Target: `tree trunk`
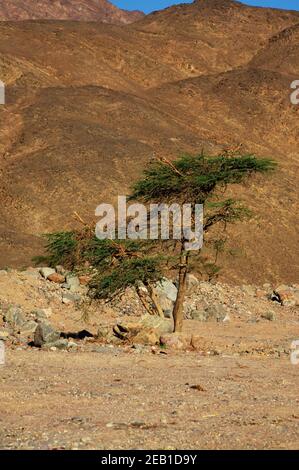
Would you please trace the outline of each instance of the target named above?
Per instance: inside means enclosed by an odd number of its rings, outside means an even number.
[[[184,303],[186,288],[186,279],[188,267],[189,254],[184,249],[184,243],[182,243],[181,253],[180,258],[179,277],[178,284],[178,291],[177,298],[175,303],[173,312],[174,322],[174,332],[182,332],[184,313]]]

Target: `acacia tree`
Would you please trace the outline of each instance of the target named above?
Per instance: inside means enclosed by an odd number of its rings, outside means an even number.
[[[202,204],[204,208],[204,214],[203,231],[205,236],[210,229],[218,224],[226,225],[249,215],[248,209],[237,200],[224,198],[224,193],[228,185],[241,183],[255,173],[264,173],[274,169],[275,163],[268,159],[259,159],[252,155],[232,156],[226,154],[214,157],[209,157],[202,154],[196,156],[184,155],[172,162],[164,158],[156,158],[145,171],[142,178],[136,182],[133,188],[131,199],[142,200],[148,203],[157,203],[161,202],[187,204],[192,204],[193,208],[198,204]],[[178,293],[173,312],[175,332],[181,332],[183,324],[183,306],[186,288],[186,278],[191,255],[195,257],[194,252],[186,251],[185,245],[186,241],[182,235],[180,243],[180,249],[178,269]]]
[[[85,224],[81,219],[83,226],[82,230],[54,233],[46,235],[48,241],[47,248],[48,256],[42,260],[53,266],[60,264],[71,270],[91,273],[90,290],[93,299],[109,299],[130,286],[134,286],[148,312],[163,315],[155,296],[153,285],[163,277],[163,272],[166,263],[172,262],[178,273],[178,293],[173,312],[174,322],[174,332],[181,332],[183,324],[183,309],[186,287],[186,279],[191,259],[196,265],[200,260],[201,251],[186,251],[186,240],[182,234],[179,241],[175,240],[163,241],[159,240],[99,240],[95,235],[94,225]],[[249,216],[249,211],[240,201],[225,197],[225,192],[228,185],[242,183],[255,173],[265,173],[275,168],[275,163],[268,159],[259,159],[252,155],[223,155],[211,157],[201,154],[196,156],[184,155],[173,161],[162,158],[155,158],[148,166],[139,180],[134,184],[130,199],[146,203],[149,207],[153,203],[167,203],[191,204],[195,211],[195,204],[202,204],[204,208],[203,229],[204,245],[208,233],[212,228],[222,224],[224,228],[229,224]],[[150,306],[146,301],[144,294],[140,288],[140,281],[147,287],[151,300]],[[218,249],[223,240],[215,238],[214,242]]]

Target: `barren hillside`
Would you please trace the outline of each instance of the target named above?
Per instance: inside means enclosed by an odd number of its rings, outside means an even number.
[[[135,11],[129,12],[116,7],[106,0],[58,0],[54,1],[50,0],[1,0],[0,5],[0,21],[8,21],[39,20],[67,20],[90,21],[99,21],[107,23],[126,24],[135,21],[143,16],[143,12]]]
[[[154,152],[174,157],[183,151],[198,152],[203,149],[212,152],[241,145],[244,150],[275,158],[280,164],[278,173],[264,180],[256,179],[252,188],[238,188],[238,195],[244,198],[256,215],[250,223],[240,224],[232,228],[231,252],[238,252],[237,256],[226,255],[221,261],[224,279],[237,282],[294,281],[298,278],[298,160],[296,150],[298,139],[298,107],[291,105],[289,98],[291,81],[299,78],[299,60],[296,53],[296,35],[299,13],[248,7],[232,1],[219,0],[210,1],[200,0],[193,4],[174,7],[150,15],[133,24],[122,26],[96,23],[31,21],[0,23],[0,78],[7,84],[7,104],[0,108],[0,192],[2,201],[0,223],[0,266],[24,265],[40,250],[41,242],[38,237],[42,232],[73,226],[72,213],[75,209],[87,219],[92,219],[95,207],[103,201],[108,202],[127,190]]]

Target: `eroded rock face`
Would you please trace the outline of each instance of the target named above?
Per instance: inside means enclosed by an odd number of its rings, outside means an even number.
[[[51,0],[2,0],[0,6],[0,21],[38,20],[36,19],[57,20],[88,21],[98,21],[106,23],[123,24],[132,23],[145,15],[140,11],[128,11],[120,9],[113,5],[108,0],[56,0],[55,2]]]

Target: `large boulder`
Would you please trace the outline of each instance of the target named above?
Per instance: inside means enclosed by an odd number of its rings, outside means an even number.
[[[194,320],[205,322],[213,321],[220,322],[224,322],[229,320],[228,312],[227,311],[223,305],[215,303],[215,304],[211,306],[207,306],[201,309],[197,309],[192,311],[190,316]]]
[[[37,327],[34,334],[34,345],[37,347],[42,347],[44,344],[49,343],[53,343],[59,340],[60,338],[60,332],[56,331],[49,323],[45,322],[40,322]]]
[[[21,326],[25,323],[25,320],[21,308],[17,306],[10,306],[4,315],[4,321],[10,325],[14,328],[17,328]]]
[[[170,333],[173,329],[173,321],[163,318],[157,316],[145,315],[136,321],[124,320],[116,325],[113,329],[115,335],[122,340],[129,341],[133,343],[142,344],[149,344],[153,345],[159,343],[159,339],[161,335]]]
[[[171,318],[172,316],[175,301],[176,301],[178,291],[176,286],[171,280],[164,278],[156,284],[154,288],[154,292],[163,311],[166,318]]]
[[[25,336],[32,337],[38,325],[35,321],[33,321],[29,320],[31,321],[27,321],[20,327],[19,331],[22,336]]]

